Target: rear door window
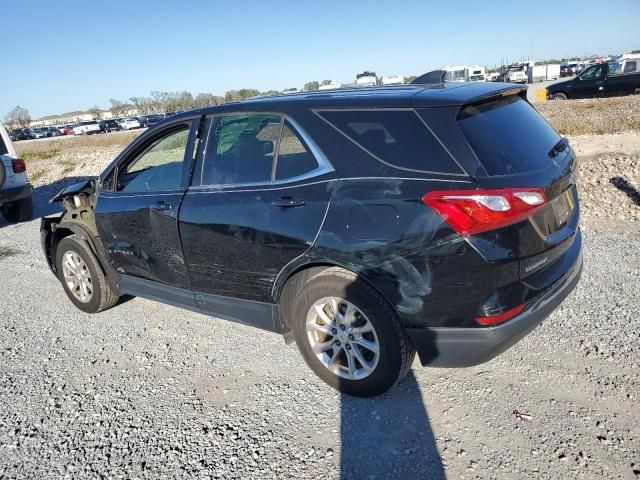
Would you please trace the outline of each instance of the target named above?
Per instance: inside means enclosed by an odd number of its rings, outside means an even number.
[[[288,121],[285,121],[280,139],[276,164],[275,181],[295,178],[309,173],[319,168],[318,162]]]
[[[425,125],[414,110],[368,110],[364,111],[338,110],[317,112],[323,119],[345,135],[362,149],[383,163],[405,170],[415,171],[459,174],[464,173]]]
[[[515,94],[498,100],[464,106],[459,113],[457,119],[464,136],[489,175],[508,175],[540,170],[553,166],[548,154],[561,138],[530,104]]]
[[[271,182],[274,154],[280,128],[281,117],[277,115],[245,114],[219,116],[211,127],[202,175],[202,185],[227,185]]]

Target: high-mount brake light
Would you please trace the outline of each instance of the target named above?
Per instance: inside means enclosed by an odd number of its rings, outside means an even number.
[[[478,233],[498,229],[516,223],[528,217],[544,205],[547,201],[543,188],[505,188],[502,189],[454,190],[429,192],[422,197],[423,202],[428,205],[442,217],[457,232],[462,235],[472,235]]]

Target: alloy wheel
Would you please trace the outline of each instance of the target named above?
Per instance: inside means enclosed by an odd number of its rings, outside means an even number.
[[[351,380],[361,380],[372,374],[378,364],[380,353],[380,346],[377,334],[373,325],[360,309],[350,302],[338,297],[325,297],[315,302],[311,307],[307,315],[306,327],[307,335],[312,351],[326,368],[339,377]]]
[[[83,303],[88,303],[91,299],[93,295],[93,286],[90,272],[86,264],[80,256],[75,251],[68,251],[64,253],[62,261],[62,271],[64,279],[68,289],[74,296],[78,300]]]

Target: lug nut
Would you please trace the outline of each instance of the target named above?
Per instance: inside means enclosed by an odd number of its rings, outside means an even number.
[[[340,325],[340,328],[343,332],[346,328],[345,325]]]
[[[349,337],[348,335],[349,340],[354,340],[354,338],[353,334],[349,334]]]
[[[341,342],[338,340],[336,340],[335,343],[335,345],[339,347],[340,345],[341,347]]]
[[[351,350],[351,345],[349,344],[347,344],[346,347],[347,350]]]
[[[335,335],[337,334],[337,330],[334,328],[332,328],[331,331],[332,334]]]

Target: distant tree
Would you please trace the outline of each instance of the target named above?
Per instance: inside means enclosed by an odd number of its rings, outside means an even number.
[[[225,97],[224,95],[225,102],[229,102],[238,101],[257,96],[261,94],[259,90],[253,89],[249,89],[245,88],[238,90],[232,90],[225,92]]]
[[[412,76],[408,76],[404,77],[404,83],[407,84],[413,82],[417,77],[418,76],[410,75]]]
[[[88,112],[92,117],[92,119],[97,120],[101,119],[102,114],[102,110],[96,105],[93,106],[93,107],[87,110],[87,114]]]
[[[321,83],[322,86],[330,85],[332,82],[332,80],[323,80]]]
[[[633,50],[629,53],[634,54],[640,54],[640,50]]]
[[[211,106],[218,105],[224,102],[224,98],[222,97],[216,96],[210,93],[200,93],[193,99],[193,108],[202,108]]]
[[[31,116],[29,110],[20,106],[16,106],[8,112],[3,121],[8,125],[10,129],[21,128],[26,128],[30,126],[31,120]]]
[[[119,117],[125,115],[127,111],[131,108],[131,105],[129,104],[113,98],[110,99],[111,106],[110,110],[115,117]]]
[[[279,95],[277,94],[281,93],[276,90],[268,90],[260,93],[262,94],[260,95],[266,96]]]
[[[319,88],[319,82],[315,81],[309,81],[311,82],[307,82],[304,86],[304,90],[307,91],[317,91]]]

